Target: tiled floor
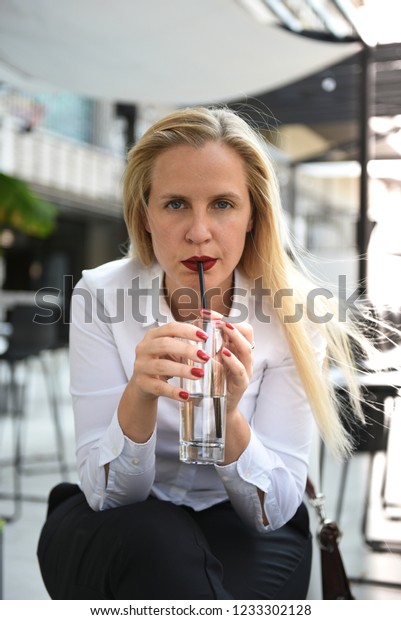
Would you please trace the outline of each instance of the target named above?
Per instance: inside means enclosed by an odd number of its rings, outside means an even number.
[[[32,390],[29,400],[29,409],[25,426],[25,439],[24,452],[29,458],[34,457],[34,464],[27,467],[23,480],[24,493],[30,496],[30,501],[23,501],[21,518],[5,525],[3,539],[3,598],[11,600],[17,599],[30,600],[47,599],[48,595],[42,582],[36,558],[36,547],[41,527],[44,521],[46,508],[45,500],[48,490],[62,478],[55,463],[45,462],[44,457],[54,451],[54,431],[45,397],[43,379],[37,366],[32,370]],[[352,576],[401,584],[401,554],[393,551],[373,552],[364,542],[361,529],[368,465],[367,457],[361,454],[355,457],[350,466],[341,525],[343,532],[341,547],[347,571]],[[70,468],[70,480],[75,481],[72,414],[68,392],[68,381],[66,353],[57,356],[60,381],[58,390],[63,428],[67,449],[67,457]],[[401,520],[383,521],[378,504],[381,469],[383,465],[382,458],[376,459],[372,493],[374,508],[368,529],[371,536],[377,535],[389,540],[401,540]],[[335,505],[341,466],[329,460],[325,470],[324,487],[327,497],[327,516],[334,516]],[[357,599],[401,599],[401,589],[368,585],[353,585],[353,591]],[[11,440],[9,420],[0,417],[0,450],[1,458],[7,457]],[[318,555],[316,551],[310,595],[311,599],[318,598],[320,590]],[[11,479],[10,468],[3,467],[0,473],[0,493],[10,489]],[[0,499],[0,515],[10,509],[9,502]],[[40,501],[32,501],[34,497]]]

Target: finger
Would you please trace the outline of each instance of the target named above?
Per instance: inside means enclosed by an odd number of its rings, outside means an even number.
[[[180,402],[184,402],[188,400],[189,396],[188,392],[187,392],[179,387],[173,386],[168,383],[153,378],[149,378],[146,388],[146,392],[153,394],[158,397],[164,397],[172,399]]]
[[[240,359],[228,349],[224,348],[222,352],[222,361],[225,366],[230,372],[230,378],[233,378],[235,383],[241,386],[244,382],[248,383],[249,378],[245,368]]]
[[[138,345],[136,351],[136,359],[142,359],[146,360],[158,358],[166,360],[172,360],[178,362],[185,359],[196,363],[206,363],[210,358],[209,354],[200,346],[196,343],[187,342],[176,338],[162,337]]]
[[[222,361],[226,369],[227,383],[227,390],[231,392],[239,391],[244,392],[249,385],[250,375],[247,368],[244,365],[229,349],[223,347],[222,354]]]
[[[253,334],[253,328],[247,323],[240,323],[235,326],[229,322],[225,321],[219,321],[219,325],[223,330],[225,337],[225,342],[229,347],[234,346],[239,353],[246,354],[251,353],[254,347]]]
[[[222,361],[229,370],[232,371],[240,377],[244,376],[243,375],[243,370],[248,378],[252,375],[253,363],[253,358],[250,359],[249,363],[243,363],[243,361],[228,348],[224,347],[222,350]]]
[[[150,329],[145,337],[150,340],[152,340],[163,337],[177,338],[199,341],[206,341],[208,337],[207,333],[198,326],[190,323],[182,322],[170,322],[158,327]]]
[[[201,363],[197,365],[192,364],[180,363],[172,360],[161,358],[155,358],[151,360],[137,361],[135,368],[135,372],[153,380],[154,378],[159,379],[165,382],[167,377],[168,378],[176,377],[194,380],[204,377],[204,371],[201,366],[202,360],[197,360]]]
[[[214,310],[210,310],[202,308],[200,311],[201,316],[207,319],[222,319],[223,317],[223,315]]]
[[[224,325],[233,330],[237,329],[248,341],[250,345],[253,345],[253,328],[249,323],[245,322],[239,322],[234,325],[225,319],[223,315],[215,311],[203,309],[201,309],[201,312],[204,316],[217,321],[217,323],[220,327],[221,322]]]

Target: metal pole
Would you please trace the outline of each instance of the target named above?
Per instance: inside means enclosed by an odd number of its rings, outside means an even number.
[[[365,296],[367,288],[367,252],[370,234],[372,229],[372,223],[368,217],[369,195],[369,186],[368,163],[370,156],[370,139],[369,120],[371,113],[371,102],[373,81],[372,51],[371,47],[364,45],[361,54],[361,72],[360,95],[360,164],[361,168],[360,183],[360,203],[359,218],[357,232],[357,241],[359,257],[359,290],[361,295]]]
[[[0,600],[4,599],[3,598],[3,529],[5,521],[4,520],[0,518]]]

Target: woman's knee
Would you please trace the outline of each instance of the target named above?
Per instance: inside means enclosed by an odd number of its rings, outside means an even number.
[[[219,561],[214,557],[204,536],[198,526],[192,519],[185,508],[157,500],[149,500],[126,511],[131,518],[125,520],[126,528],[117,535],[119,539],[110,573],[113,586],[121,599],[129,595],[133,598],[167,599],[172,598],[182,599],[187,597],[201,599],[231,598],[223,591],[222,581],[223,571]]]
[[[44,527],[38,550],[39,560],[44,580],[52,598],[89,598],[95,594],[97,598],[125,599],[132,598],[167,599],[172,598],[183,599],[187,597],[203,599],[231,598],[222,589],[222,569],[220,563],[211,553],[207,542],[202,533],[185,508],[151,498],[140,503],[99,512],[92,512],[81,493],[78,497],[71,497],[57,506],[51,513]]]
[[[129,507],[124,520],[124,526],[120,525],[118,534],[120,553],[128,560],[136,561],[141,560],[141,566],[148,565],[153,572],[157,571],[170,570],[173,565],[186,567],[190,562],[193,566],[198,555],[200,564],[204,562],[205,551],[210,551],[207,541],[197,524],[193,521],[185,508],[167,502],[150,499],[151,500]]]

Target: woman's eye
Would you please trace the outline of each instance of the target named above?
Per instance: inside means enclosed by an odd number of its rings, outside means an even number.
[[[173,210],[177,210],[181,209],[184,205],[184,203],[180,200],[171,200],[167,205],[168,208]]]
[[[216,202],[216,205],[217,209],[223,210],[227,209],[231,207],[231,205],[228,201],[224,200],[220,200]]]

